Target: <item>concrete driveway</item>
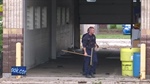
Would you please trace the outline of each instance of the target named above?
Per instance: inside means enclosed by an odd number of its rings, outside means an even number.
[[[99,45],[101,49],[105,48],[110,49],[115,49],[113,48],[119,49],[123,47],[131,47],[131,40],[129,39],[96,39],[97,44]],[[82,47],[82,44],[81,45]]]

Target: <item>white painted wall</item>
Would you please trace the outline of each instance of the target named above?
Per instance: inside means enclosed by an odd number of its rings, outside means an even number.
[[[25,66],[29,69],[36,66],[49,60],[49,58],[54,59],[56,59],[56,55],[59,55],[62,49],[66,49],[71,46],[74,42],[74,5],[73,0],[57,0],[57,5],[56,9],[58,8],[62,8],[61,9],[60,15],[54,12],[58,12],[53,9],[52,11],[52,8],[51,1],[47,0],[26,0],[26,9],[31,6],[32,6],[30,10],[29,9],[30,14],[26,14],[25,19],[25,24],[28,24],[26,25],[25,26],[25,36],[24,40],[25,40],[24,44],[25,50],[24,54],[25,58],[24,60],[25,62]],[[48,13],[43,17],[48,16],[45,18],[48,18],[47,25],[47,27],[46,28],[41,26],[43,21],[42,19],[38,18],[37,19],[35,22],[36,18],[33,10],[36,10],[35,7],[47,7]],[[42,11],[37,13],[36,14],[37,17],[42,17],[43,16],[39,14],[43,12]],[[37,25],[38,26],[32,25],[39,21],[39,25],[38,23]],[[62,12],[63,9],[65,9],[64,14]],[[69,13],[65,12],[68,10],[69,7]],[[60,19],[60,24],[58,21],[59,21],[58,18]],[[55,8],[54,5],[53,3],[53,8]],[[28,19],[27,15],[28,17],[29,15],[29,21]],[[55,19],[55,14],[56,14],[56,18]],[[44,24],[46,22],[45,20]],[[56,20],[56,24],[55,22]],[[57,20],[56,19],[57,17]]]
[[[25,64],[23,65],[27,66],[27,69],[29,69],[35,66],[45,62],[49,60],[50,54],[50,25],[42,25],[42,19],[43,21],[45,24],[46,22],[47,21],[43,19],[42,18],[46,18],[46,19],[48,18],[44,16],[46,15],[41,15],[44,11],[42,13],[42,11],[35,14],[40,14],[36,16],[38,17],[36,18],[34,13],[35,7],[48,7],[48,3],[49,2],[44,2],[44,0],[43,1],[33,0],[26,0],[25,19],[24,17],[25,21],[26,26],[25,24],[24,36],[25,34],[24,39],[24,62]],[[28,16],[27,11],[28,6],[31,7],[33,7],[33,10],[31,9],[29,12],[30,14],[28,15],[30,15],[28,18],[27,14]],[[36,25],[36,19],[37,21],[38,25],[36,27],[35,23]],[[40,17],[43,17],[41,18],[37,18]],[[48,9],[50,8],[46,8]]]
[[[66,49],[70,47],[72,44],[73,46],[74,40],[74,32],[73,34],[74,30],[74,20],[73,22],[74,18],[74,5],[73,0],[57,0],[57,10],[61,10],[59,11],[61,12],[57,13],[57,20],[56,35],[56,40],[57,56],[59,56],[60,55],[62,51],[60,50],[65,49]]]

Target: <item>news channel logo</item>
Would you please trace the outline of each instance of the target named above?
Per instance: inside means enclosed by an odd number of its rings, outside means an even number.
[[[27,69],[26,71],[26,66],[12,66],[11,69],[11,75],[14,75],[12,76],[17,75],[22,75],[22,76],[26,75]]]

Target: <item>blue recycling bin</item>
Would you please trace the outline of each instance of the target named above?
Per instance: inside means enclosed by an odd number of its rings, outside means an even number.
[[[133,76],[136,77],[140,77],[140,54],[141,53],[138,52],[134,53],[133,58]]]
[[[122,31],[124,35],[130,35],[131,33],[131,24],[123,24],[122,26],[123,30]]]

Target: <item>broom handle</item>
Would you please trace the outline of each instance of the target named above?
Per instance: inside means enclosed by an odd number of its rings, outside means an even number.
[[[79,53],[70,51],[64,50],[61,51],[66,52],[79,55],[84,56],[86,55]],[[92,56],[88,55],[86,56],[90,57]]]
[[[90,64],[92,67],[92,63],[93,53],[93,48],[91,48],[91,55]]]

